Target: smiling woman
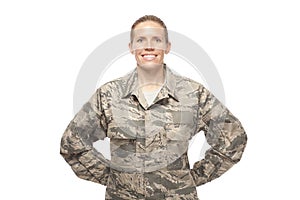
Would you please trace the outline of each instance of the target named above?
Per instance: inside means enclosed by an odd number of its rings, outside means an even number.
[[[145,21],[136,25],[132,31],[131,35],[132,37],[131,41],[129,44],[130,52],[135,55],[137,61],[137,65],[140,67],[147,65],[147,67],[156,67],[161,69],[162,63],[163,65],[164,55],[169,53],[171,47],[170,43],[166,37],[165,30],[159,23],[152,21]]]
[[[70,165],[78,177],[99,183],[107,186],[106,199],[120,200],[125,199],[198,199],[197,195],[196,186],[204,184],[220,176],[240,160],[246,144],[247,138],[244,130],[241,124],[223,104],[200,83],[175,73],[164,63],[164,56],[169,53],[171,45],[168,40],[166,27],[160,19],[154,16],[144,16],[135,23],[132,30],[129,47],[136,60],[136,66],[135,70],[122,77],[112,80],[100,86],[90,99],[76,115],[65,131],[61,141],[61,154]],[[206,151],[205,158],[195,163],[191,170],[187,154],[189,141],[200,131],[204,131],[206,139],[211,148]],[[105,157],[93,147],[93,143],[99,140],[103,140],[110,137],[110,148],[111,156]]]

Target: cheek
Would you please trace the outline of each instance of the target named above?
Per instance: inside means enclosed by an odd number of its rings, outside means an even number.
[[[135,58],[138,60],[141,60],[143,58],[139,55],[141,54],[135,54]]]
[[[142,62],[142,58],[139,53],[135,53],[134,56],[135,56],[135,60],[138,62]]]
[[[164,57],[164,52],[160,52],[159,54],[159,58],[163,59]]]
[[[134,57],[139,57],[141,55],[142,51],[136,50],[132,53],[136,56]]]

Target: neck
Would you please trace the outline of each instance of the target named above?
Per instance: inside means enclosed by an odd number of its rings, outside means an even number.
[[[162,63],[161,65],[153,67],[141,66],[137,66],[138,79],[139,85],[143,92],[144,91],[152,91],[156,89],[157,89],[163,85],[165,79],[164,74],[164,68]]]

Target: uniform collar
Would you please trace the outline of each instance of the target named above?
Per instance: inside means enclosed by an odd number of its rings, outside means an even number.
[[[175,100],[179,101],[178,97],[176,95],[176,88],[177,78],[176,76],[166,64],[163,64],[163,66],[166,78],[165,83],[162,87],[161,91],[159,93],[157,98],[159,99],[168,97],[169,95],[175,99]],[[129,96],[134,95],[138,98],[139,98],[140,94],[138,90],[137,68],[135,68],[130,74],[125,77],[125,85],[124,92],[122,98],[125,98]]]

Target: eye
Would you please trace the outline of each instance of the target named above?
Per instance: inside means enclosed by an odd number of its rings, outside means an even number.
[[[135,41],[138,43],[142,43],[144,41],[142,40],[144,39],[140,38]]]
[[[157,38],[155,39],[156,43],[161,43],[162,42],[161,39]]]

